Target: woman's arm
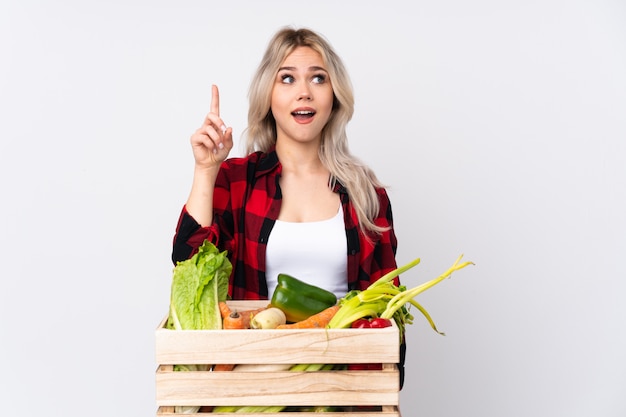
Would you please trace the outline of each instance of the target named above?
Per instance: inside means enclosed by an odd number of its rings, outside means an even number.
[[[215,183],[220,165],[226,158],[233,146],[232,135],[232,128],[227,128],[219,114],[219,89],[213,84],[212,89],[211,111],[206,116],[202,125],[191,137],[191,144],[195,162],[194,173],[191,190],[186,203],[186,208],[189,214],[203,227],[209,226],[212,222],[213,216],[213,195]]]

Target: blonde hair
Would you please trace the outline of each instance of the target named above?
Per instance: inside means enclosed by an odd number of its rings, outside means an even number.
[[[308,29],[295,29],[287,27],[277,32],[272,38],[252,80],[249,92],[248,126],[246,130],[246,152],[267,151],[276,143],[276,124],[270,110],[273,85],[279,68],[289,54],[299,47],[309,47],[320,54],[329,74],[334,96],[333,110],[327,124],[322,130],[319,157],[322,163],[331,173],[331,188],[338,182],[346,188],[357,215],[360,227],[367,231],[378,233],[388,229],[375,224],[374,219],[378,214],[380,205],[376,188],[383,187],[369,167],[349,152],[345,125],[351,120],[354,110],[354,96],[351,82],[343,62],[330,45],[322,36]]]

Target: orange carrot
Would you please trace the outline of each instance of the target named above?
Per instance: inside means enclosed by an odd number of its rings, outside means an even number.
[[[262,308],[247,310],[240,312],[240,313],[243,317],[244,324],[244,328],[249,329],[251,320],[255,315],[264,310],[268,308],[269,307],[262,307]]]
[[[220,301],[218,304],[222,320],[223,319],[224,319],[230,315],[232,311],[225,301]]]
[[[236,311],[232,311],[225,302],[220,302],[219,305],[223,320],[223,329],[249,329],[251,318],[257,313],[265,309],[267,307],[251,310],[247,310],[240,313]],[[231,371],[235,368],[236,364],[215,364],[213,367],[213,371]]]
[[[232,371],[236,365],[234,364],[217,364],[213,366],[213,371]]]
[[[297,329],[320,328],[325,328],[329,323],[332,318],[340,308],[340,305],[333,305],[318,313],[311,316],[304,320],[297,322],[278,326],[277,329]]]
[[[223,319],[223,329],[234,329],[245,328],[243,321],[243,316],[236,312],[232,312],[228,306],[224,302],[220,302],[220,310],[222,314],[228,313]],[[213,367],[213,371],[232,371],[236,364],[215,364]]]
[[[228,316],[223,319],[223,329],[243,329],[245,328],[243,315],[233,310]]]

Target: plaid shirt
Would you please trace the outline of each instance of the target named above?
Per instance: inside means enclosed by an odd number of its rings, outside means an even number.
[[[279,179],[282,169],[275,151],[271,149],[268,153],[256,152],[242,158],[230,158],[223,162],[215,183],[213,224],[202,228],[183,207],[174,236],[172,258],[175,263],[191,257],[206,238],[222,250],[227,250],[233,267],[228,294],[234,299],[268,299],[268,292],[265,275],[266,244],[281,207],[281,190],[279,186]],[[358,225],[357,216],[345,188],[338,183],[333,190],[339,194],[343,210],[347,241],[347,289],[363,289],[386,273],[396,268],[395,258],[397,242],[393,227],[392,211],[386,190],[377,189],[380,203],[380,212],[374,223],[380,226],[391,226],[390,230],[378,235],[370,235],[369,241]]]

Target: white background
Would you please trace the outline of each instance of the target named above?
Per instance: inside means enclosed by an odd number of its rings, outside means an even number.
[[[154,392],[154,329],[167,311],[172,264],[169,257],[176,220],[189,190],[193,162],[188,139],[209,109],[211,82],[222,88],[222,114],[240,139],[247,115],[247,87],[270,36],[283,25],[309,26],[325,35],[343,58],[352,76],[356,94],[356,114],[348,129],[352,151],[371,165],[390,189],[399,241],[398,263],[421,257],[422,263],[402,278],[409,287],[445,271],[460,254],[476,263],[419,297],[446,336],[438,336],[419,315],[408,331],[407,379],[400,405],[406,417],[626,416],[626,308],[624,304],[626,235],[626,7],[623,1],[489,1],[229,1],[63,1],[9,0],[0,4],[0,177],[1,321],[0,414],[8,416],[152,416],[156,411]]]

